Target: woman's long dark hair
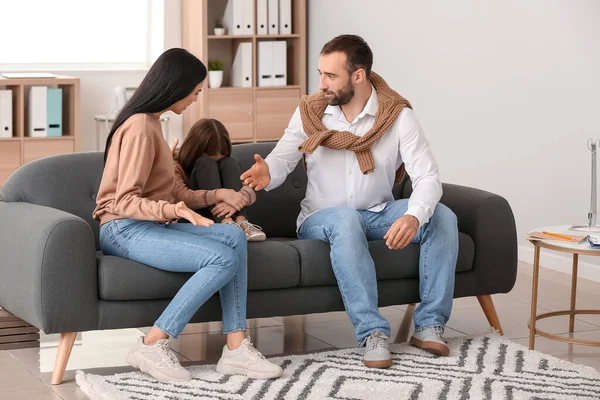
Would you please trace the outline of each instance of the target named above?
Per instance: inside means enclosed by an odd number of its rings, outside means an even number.
[[[181,48],[173,48],[164,52],[154,63],[130,99],[119,113],[108,136],[104,156],[104,162],[106,162],[112,139],[117,129],[130,117],[139,113],[154,113],[164,111],[193,92],[197,85],[206,79],[207,73],[205,65],[196,57],[186,50]]]

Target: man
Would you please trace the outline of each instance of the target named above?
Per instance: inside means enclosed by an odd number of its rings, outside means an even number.
[[[371,71],[373,56],[368,44],[359,36],[342,34],[324,45],[319,58],[320,92],[303,98],[278,144],[265,160],[255,154],[256,163],[240,177],[245,183],[257,190],[271,190],[281,185],[303,155],[308,177],[306,195],[297,222],[299,239],[317,239],[330,243],[332,265],[346,310],[356,330],[357,341],[364,349],[364,362],[368,367],[387,368],[393,364],[387,345],[391,327],[378,311],[377,284],[374,264],[368,249],[368,240],[384,240],[390,249],[402,249],[410,243],[421,243],[419,269],[421,302],[414,314],[415,331],[410,343],[437,355],[448,355],[449,351],[443,336],[444,327],[451,313],[458,248],[458,234],[456,216],[439,202],[442,192],[437,165],[409,102],[390,88],[383,79]],[[392,190],[394,183],[400,181],[405,168],[413,183],[413,192],[410,199],[394,200]]]

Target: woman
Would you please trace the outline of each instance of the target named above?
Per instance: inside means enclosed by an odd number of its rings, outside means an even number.
[[[194,124],[186,136],[179,151],[175,155],[175,182],[174,195],[184,201],[189,208],[200,209],[199,214],[218,222],[237,225],[245,232],[247,241],[261,241],[267,239],[259,226],[252,224],[248,221],[245,207],[251,205],[256,199],[256,195],[253,189],[241,183],[240,177],[242,173],[239,163],[231,157],[232,146],[228,132],[225,127],[220,121],[213,119],[201,119]],[[223,200],[217,202],[218,197]]]
[[[100,221],[100,245],[104,254],[127,258],[162,270],[195,273],[179,291],[148,333],[138,341],[127,357],[128,363],[162,381],[181,381],[190,379],[190,373],[182,367],[168,346],[170,336],[176,339],[199,307],[218,291],[223,312],[223,327],[227,340],[217,367],[218,372],[228,374],[243,374],[255,378],[275,378],[282,374],[281,368],[265,359],[253,346],[246,336],[247,247],[244,233],[235,226],[223,224],[213,225],[213,221],[199,215],[173,196],[174,172],[171,150],[163,138],[159,118],[162,113],[170,111],[180,114],[196,100],[207,74],[206,68],[201,61],[184,49],[169,49],[157,59],[132,97],[119,114],[108,136],[105,154],[105,166],[93,216]],[[186,218],[191,224],[176,224],[178,218]]]

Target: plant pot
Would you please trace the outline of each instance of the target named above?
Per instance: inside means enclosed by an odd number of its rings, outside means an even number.
[[[214,34],[217,36],[221,36],[225,34],[225,29],[223,28],[214,28]]]
[[[223,71],[209,71],[208,74],[209,74],[208,79],[209,77],[209,88],[217,88],[221,87],[222,83],[223,75]]]

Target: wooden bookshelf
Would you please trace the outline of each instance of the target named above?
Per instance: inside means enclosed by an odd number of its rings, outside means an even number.
[[[306,0],[292,0],[292,33],[274,35],[256,34],[256,0],[254,0],[254,35],[246,35],[214,35],[215,21],[221,19],[228,0],[182,0],[182,45],[206,64],[210,60],[217,59],[223,62],[224,86],[217,88],[208,88],[208,79],[196,103],[189,107],[183,115],[183,125],[184,137],[198,118],[215,118],[224,123],[234,143],[277,140],[281,137],[301,97],[307,90],[307,43]],[[265,40],[287,41],[287,86],[275,87],[258,87],[258,67],[257,63],[258,43]],[[238,45],[244,42],[252,43],[253,84],[251,88],[229,87],[230,71]]]
[[[78,152],[80,147],[80,78],[65,76],[59,76],[55,78],[33,79],[8,79],[0,76],[0,89],[13,90],[13,134],[11,138],[0,139],[0,188],[13,171],[25,163],[41,158],[60,154]],[[28,94],[31,86],[44,86],[62,89],[63,101],[62,107],[63,115],[62,124],[63,136],[57,137],[28,137]]]

